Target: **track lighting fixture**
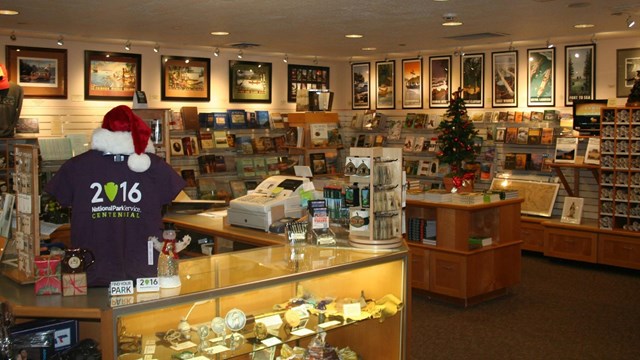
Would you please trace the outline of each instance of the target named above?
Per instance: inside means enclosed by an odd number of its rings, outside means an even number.
[[[420,52],[418,52],[417,57],[417,58],[421,60],[422,58],[422,56]]]
[[[288,63],[288,55],[285,54],[284,59],[283,57],[283,62],[286,63]]]
[[[154,52],[157,53],[159,52],[160,48],[158,44],[156,44],[153,49]]]
[[[239,50],[237,57],[240,59],[244,58],[243,57],[243,51],[241,50]]]
[[[57,41],[57,45],[62,46],[64,45],[64,40],[62,36],[59,36],[58,40]]]
[[[508,51],[514,51],[515,49],[513,45],[513,41],[512,40],[509,46]]]
[[[315,56],[313,62],[315,65],[318,65],[318,60],[317,56]]]
[[[547,40],[546,45],[547,49],[548,47],[549,49],[554,47],[554,44],[549,41],[551,40]]]
[[[131,49],[131,42],[129,41],[128,40],[125,44],[124,48],[126,51],[130,51]]]
[[[10,37],[11,41],[16,41],[17,39],[17,35],[16,37],[15,31],[12,31],[9,37]]]
[[[596,44],[597,42],[596,35],[594,34],[591,38],[590,40],[592,44]]]
[[[631,15],[629,15],[626,20],[626,24],[628,28],[634,27],[635,25],[635,19],[634,21],[631,17]]]
[[[220,51],[218,47],[216,47],[214,51],[214,56],[218,57],[220,55]]]

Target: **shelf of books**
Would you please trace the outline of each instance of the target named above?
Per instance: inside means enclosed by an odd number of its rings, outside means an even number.
[[[340,168],[338,160],[340,156],[339,152],[343,147],[342,136],[340,132],[338,113],[325,112],[308,112],[304,113],[292,113],[288,114],[288,126],[285,131],[285,146],[287,147],[290,158],[301,165],[306,165],[310,167],[314,176],[332,175],[336,175],[340,173]]]

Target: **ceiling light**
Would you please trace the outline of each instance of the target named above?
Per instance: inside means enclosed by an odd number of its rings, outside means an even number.
[[[288,57],[285,53],[284,59],[283,57],[283,62],[286,63],[288,63]]]
[[[57,41],[57,45],[62,46],[64,45],[64,40],[62,36],[59,36],[58,40]]]
[[[0,15],[18,15],[19,13],[18,11],[5,9],[1,9],[0,11]]]
[[[243,57],[243,51],[241,50],[239,50],[237,57],[240,59],[244,58]]]
[[[629,15],[626,21],[626,24],[628,28],[630,28],[634,26],[635,26],[635,22],[631,17],[630,15]]]
[[[554,44],[549,41],[551,40],[547,40],[546,45],[547,48],[553,48],[554,46]]]
[[[11,36],[9,36],[12,41],[16,41],[17,39],[17,35],[16,37],[15,31],[12,31],[10,35]]]
[[[365,51],[374,51],[377,49],[374,47],[363,47],[362,50]]]
[[[218,47],[216,47],[214,51],[214,56],[218,57],[220,55],[220,51]]]
[[[455,14],[446,14],[442,16],[444,21],[442,24],[442,26],[459,26],[463,24],[461,21],[457,20]]]
[[[223,31],[215,31],[211,32],[211,35],[218,36],[225,36],[229,35],[229,32]]]
[[[156,53],[158,53],[160,49],[159,45],[157,43],[154,47],[153,51]]]
[[[132,50],[131,49],[131,42],[129,41],[128,40],[125,44],[124,49],[128,51]]]
[[[364,36],[360,34],[348,34],[344,36],[347,38],[354,39],[361,38]]]
[[[595,26],[594,24],[584,23],[580,24],[578,24],[574,25],[574,28],[582,29],[583,28],[591,28]]]

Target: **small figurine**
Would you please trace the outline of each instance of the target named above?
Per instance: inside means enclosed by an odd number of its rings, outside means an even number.
[[[191,242],[191,238],[189,235],[185,235],[180,242],[176,242],[176,231],[172,223],[167,223],[163,232],[163,241],[161,242],[154,236],[150,236],[148,240],[153,241],[154,247],[159,253],[158,262],[158,276],[160,288],[175,288],[181,285],[179,274],[178,253],[188,246]]]

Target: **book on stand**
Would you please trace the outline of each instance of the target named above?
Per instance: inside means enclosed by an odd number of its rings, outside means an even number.
[[[197,107],[193,106],[185,106],[181,108],[182,121],[183,120],[185,130],[197,130],[200,128],[200,124],[199,120]]]

